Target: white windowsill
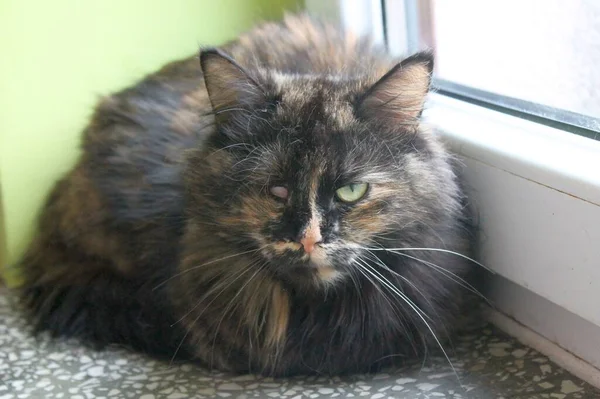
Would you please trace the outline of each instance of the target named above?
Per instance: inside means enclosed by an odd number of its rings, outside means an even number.
[[[600,206],[600,142],[498,112],[490,110],[437,94],[432,94],[428,111],[429,120],[437,126],[460,153],[525,178],[588,201]]]

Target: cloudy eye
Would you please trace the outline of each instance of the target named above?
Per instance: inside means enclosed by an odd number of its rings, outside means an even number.
[[[271,194],[275,196],[276,197],[283,199],[287,199],[287,198],[289,194],[287,188],[280,186],[272,186],[270,190]]]
[[[342,187],[336,190],[336,195],[339,200],[343,202],[350,203],[355,202],[361,199],[366,193],[369,187],[367,183],[353,183]]]

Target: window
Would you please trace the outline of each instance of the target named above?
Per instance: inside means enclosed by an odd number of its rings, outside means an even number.
[[[593,0],[508,0],[498,1],[459,0],[449,1],[440,0],[406,1],[387,0],[385,16],[389,49],[398,54],[424,48],[433,48],[436,55],[436,84],[443,93],[494,105],[567,125],[564,130],[574,131],[593,138],[600,138],[600,85],[600,2]]]

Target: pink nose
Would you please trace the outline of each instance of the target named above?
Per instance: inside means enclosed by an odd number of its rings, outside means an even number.
[[[322,238],[319,224],[316,218],[312,218],[305,231],[303,236],[300,241],[303,247],[305,252],[309,254],[313,252],[317,243],[321,242]]]
[[[306,253],[312,253],[317,243],[320,242],[320,237],[312,236],[306,236],[300,241]]]
[[[322,238],[319,227],[311,224],[300,241],[303,247],[305,252],[309,254],[313,252],[317,244],[321,242]]]

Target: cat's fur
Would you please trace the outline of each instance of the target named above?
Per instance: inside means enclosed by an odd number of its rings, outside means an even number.
[[[281,375],[318,372],[331,374],[370,370],[420,355],[449,336],[466,303],[465,281],[471,281],[472,265],[462,257],[440,251],[370,252],[362,248],[441,248],[470,255],[472,236],[464,198],[447,154],[434,135],[420,127],[420,117],[433,66],[430,54],[418,54],[399,63],[367,41],[300,16],[288,16],[283,23],[265,23],[219,50],[208,50],[195,57],[171,63],[137,84],[102,100],[84,133],[81,158],[73,170],[56,185],[43,210],[38,234],[21,263],[26,279],[22,297],[38,330],[48,330],[56,336],[77,336],[102,346],[113,342],[158,355],[181,355],[223,370]],[[335,201],[335,189],[352,182],[370,182],[369,193],[354,205]],[[313,227],[323,239],[308,262],[299,240]],[[269,191],[272,186],[288,187],[288,199],[275,198]]]

